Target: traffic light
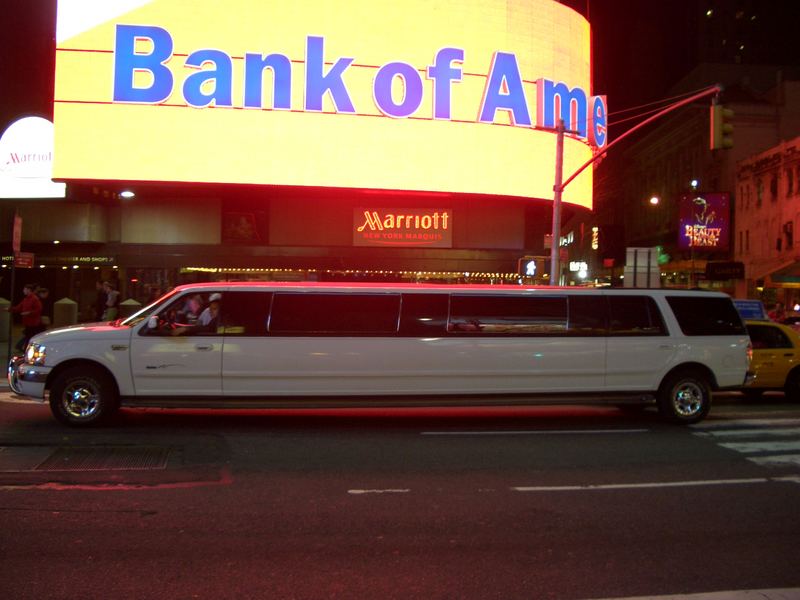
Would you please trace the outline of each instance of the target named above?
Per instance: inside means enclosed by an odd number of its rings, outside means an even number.
[[[725,107],[720,104],[713,103],[711,106],[710,117],[710,150],[725,149],[733,148],[733,123],[734,111]]]
[[[525,256],[518,259],[517,266],[517,274],[523,277],[539,279],[544,277],[546,270],[545,265],[546,257],[538,256]]]

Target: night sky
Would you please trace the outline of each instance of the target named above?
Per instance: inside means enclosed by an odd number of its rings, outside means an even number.
[[[564,0],[566,4],[589,17],[593,29],[594,93],[607,95],[610,113],[626,108],[665,97],[669,88],[697,61],[697,26],[705,5],[752,6],[772,15],[775,24],[788,23],[795,28],[800,20],[800,0],[668,0]],[[55,0],[3,0],[3,17],[0,21],[0,131],[19,116],[34,114],[52,118],[52,81],[54,66]],[[784,46],[795,55],[779,62],[800,63],[800,51],[793,47],[795,36],[773,36],[768,43],[779,57]]]

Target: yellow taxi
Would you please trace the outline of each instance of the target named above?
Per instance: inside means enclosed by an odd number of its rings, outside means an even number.
[[[755,380],[747,387],[743,389],[743,393],[750,398],[757,398],[767,390],[783,390],[788,399],[800,401],[800,333],[790,326],[766,320],[762,321],[748,320],[746,325],[752,344],[752,358],[751,369],[755,374]]]

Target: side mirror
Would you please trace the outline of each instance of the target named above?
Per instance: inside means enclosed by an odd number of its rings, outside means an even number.
[[[150,330],[154,330],[158,329],[159,319],[157,315],[151,315],[148,320],[147,327]]]

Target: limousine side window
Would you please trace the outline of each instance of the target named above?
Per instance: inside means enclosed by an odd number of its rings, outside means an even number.
[[[607,312],[604,298],[596,295],[583,295],[573,294],[568,297],[569,312],[568,335],[581,337],[590,336],[605,336],[607,332]]]
[[[221,294],[217,293],[193,293],[181,295],[164,307],[155,315],[157,319],[155,328],[146,327],[140,330],[140,335],[175,336],[213,336],[222,334],[223,310],[219,301]],[[216,318],[203,316],[205,311],[212,303],[213,299],[217,311]]]
[[[661,314],[654,300],[648,296],[633,295],[629,296],[617,295],[608,295],[608,301],[610,321],[609,325],[610,335],[621,336],[652,336],[667,335],[667,331]]]
[[[273,294],[269,292],[234,291],[225,293],[223,305],[223,323],[226,336],[264,336],[268,334],[267,324]]]
[[[453,295],[450,299],[450,311],[447,330],[453,333],[478,333],[494,335],[500,334],[521,335],[552,335],[565,334],[567,327],[567,297],[490,295]]]
[[[412,294],[403,294],[401,311],[400,330],[400,336],[421,337],[437,337],[444,334],[447,320],[449,296],[445,294],[414,293]]]
[[[739,314],[731,300],[723,297],[667,296],[667,301],[673,312],[683,333],[688,336],[715,336],[742,335],[747,332]]]
[[[342,335],[377,335],[396,334],[398,327],[401,299],[401,294],[359,294],[347,293],[333,294],[327,293],[275,292],[269,324],[269,332],[274,335],[309,335],[313,334]]]

